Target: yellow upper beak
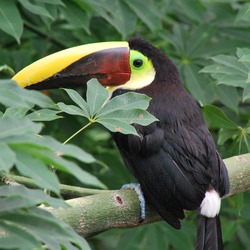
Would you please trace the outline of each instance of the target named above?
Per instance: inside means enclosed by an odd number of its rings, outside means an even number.
[[[15,75],[12,79],[16,81],[21,87],[25,87],[37,89],[45,89],[78,85],[82,85],[91,78],[97,78],[102,85],[108,86],[125,84],[130,79],[129,52],[129,47],[127,42],[104,42],[102,43],[96,43],[78,46],[55,53],[45,57],[37,61],[26,67]]]

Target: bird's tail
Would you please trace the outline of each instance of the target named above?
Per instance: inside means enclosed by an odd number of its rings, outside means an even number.
[[[217,216],[213,218],[208,218],[200,214],[199,213],[197,220],[197,233],[196,246],[196,250],[224,250],[222,238],[221,225],[219,216]]]

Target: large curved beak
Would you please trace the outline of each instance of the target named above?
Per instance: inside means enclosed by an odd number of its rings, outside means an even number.
[[[64,87],[71,87],[84,85],[90,78],[96,78],[103,86],[117,86],[125,84],[130,79],[129,52],[129,47],[127,42],[105,42],[101,43],[97,43],[78,46],[61,51],[45,57],[37,61],[26,67],[15,75],[12,79],[16,81],[21,86],[25,88],[38,89],[46,89]]]

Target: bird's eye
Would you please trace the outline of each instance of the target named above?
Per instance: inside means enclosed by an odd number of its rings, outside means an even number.
[[[135,59],[133,62],[133,66],[137,68],[140,68],[143,64],[143,60],[141,59]]]

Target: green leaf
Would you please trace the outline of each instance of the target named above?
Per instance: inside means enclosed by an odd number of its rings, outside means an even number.
[[[18,151],[23,152],[30,155],[35,158],[40,160],[45,163],[54,167],[59,170],[72,175],[78,179],[80,181],[88,185],[96,186],[101,188],[105,188],[105,184],[104,186],[96,177],[83,170],[73,162],[67,160],[62,158],[59,154],[55,155],[53,152],[38,145],[26,143],[11,143],[11,147]]]
[[[3,118],[17,118],[15,119],[23,118],[25,115],[29,110],[29,108],[19,107],[11,107],[6,109],[3,115]]]
[[[48,212],[37,208],[32,210],[33,213],[29,213],[18,211],[14,214],[11,212],[0,213],[0,218],[13,224],[16,224],[24,228],[35,237],[46,244],[49,249],[61,249],[62,244],[72,241],[78,245],[79,245],[79,241],[80,237],[76,236],[76,235],[70,227],[65,224],[66,223],[61,222]]]
[[[41,190],[35,189],[37,190],[31,189],[29,189],[21,185],[19,186],[6,186],[6,185],[0,187],[0,196],[1,198],[10,197],[8,198],[16,197],[20,197],[24,199],[29,202],[25,203],[23,201],[21,206],[19,202],[13,203],[12,202],[12,207],[13,209],[18,208],[27,208],[33,206],[39,205],[43,203],[54,207],[57,208],[61,207],[62,208],[67,208],[70,206],[63,200],[59,199],[48,196],[46,193]],[[10,211],[10,208],[0,199],[1,204],[0,211]]]
[[[18,10],[17,6],[15,1],[0,1],[0,29],[4,31],[6,33],[10,35],[15,38],[18,43],[20,43],[20,38],[23,32],[23,21]]]
[[[103,18],[108,22],[122,35],[123,39],[125,39],[127,35],[132,33],[135,28],[136,24],[137,18],[133,11],[126,5],[127,1],[125,2],[121,1],[103,0],[87,0],[83,2],[87,2],[97,14]]]
[[[14,153],[9,147],[7,144],[0,142],[0,168],[1,172],[2,170],[8,173],[14,164],[16,159],[16,157]]]
[[[246,49],[242,48],[244,49],[237,49],[236,54],[236,56],[223,55],[219,55],[211,58],[215,63],[215,64],[208,66],[204,67],[200,72],[206,73],[210,73],[213,78],[216,79],[219,84],[223,84],[225,85],[244,88],[248,86],[248,83],[250,83],[250,63],[246,61],[242,60],[242,59],[246,54],[250,54],[250,49]]]
[[[116,119],[112,119],[106,118],[108,119],[103,118],[99,120],[98,118],[97,122],[99,123],[106,127],[106,128],[112,132],[119,132],[125,134],[129,134],[138,135],[134,127],[129,124],[125,122],[120,121]]]
[[[22,4],[24,8],[28,10],[28,11],[32,13],[40,16],[44,16],[50,18],[52,20],[54,20],[54,16],[53,18],[48,11],[44,8],[43,7],[38,5],[39,4],[34,4],[32,3],[28,0],[19,0],[20,4]]]
[[[17,157],[16,166],[19,172],[24,176],[30,177],[35,182],[37,186],[41,187],[41,188],[50,190],[59,195],[60,191],[59,184],[60,184],[58,179],[56,175],[50,170],[49,170],[43,162],[35,158],[30,156],[29,154],[18,151],[15,151],[16,157]]]
[[[244,102],[249,99],[250,99],[250,84],[249,84],[244,88],[243,95],[243,100]]]
[[[241,5],[240,4],[240,9],[236,17],[236,22],[244,21],[249,22],[250,16],[250,5],[249,3],[245,3]]]
[[[98,122],[102,121],[104,118],[105,120],[109,119],[115,122],[117,120],[125,123],[132,124],[137,124],[141,125],[146,126],[150,124],[155,121],[158,121],[158,119],[157,119],[148,112],[144,110],[136,109],[134,109],[129,111],[125,110],[115,111],[111,113],[109,113],[103,116],[98,119]]]
[[[222,110],[212,105],[206,105],[202,107],[202,110],[205,118],[209,125],[210,126],[217,128],[238,129],[236,128],[238,128],[237,124],[236,124],[228,118]]]
[[[11,224],[1,219],[0,223],[0,227],[3,231],[7,233],[6,237],[1,237],[0,244],[0,249],[17,249],[21,250],[34,249],[42,249],[42,243],[38,241],[38,240],[35,236],[28,232],[24,230],[20,227],[15,224]]]
[[[130,133],[136,135],[138,135],[136,131],[133,126],[130,125],[133,124],[138,124],[146,126],[157,120],[156,118],[146,111],[144,110],[136,109],[132,109],[134,110],[125,110],[115,111],[102,116],[97,119],[97,122],[103,125],[107,128],[113,132],[119,132],[124,134],[128,134]]]
[[[62,111],[58,111],[47,109],[40,109],[42,110],[38,110],[31,113],[26,116],[28,118],[32,120],[33,121],[50,121],[55,120],[63,117],[61,116],[56,115]]]
[[[89,106],[90,112],[90,116],[93,117],[102,107],[108,99],[109,97],[109,93],[107,89],[100,85],[98,81],[95,79],[91,79],[93,80],[88,81],[87,86],[87,91],[86,96],[87,102]]]
[[[34,106],[35,105],[37,105],[43,108],[56,108],[56,106],[52,100],[47,96],[37,91],[35,91],[23,89],[17,85],[15,81],[9,80],[0,80],[0,103],[4,104],[5,106],[12,107],[19,107],[30,108]]]
[[[223,104],[231,109],[237,113],[239,108],[238,107],[241,99],[240,97],[237,89],[231,86],[221,85],[215,85],[214,88],[215,88],[215,92],[219,101]]]
[[[202,75],[197,72],[199,72],[199,68],[194,65],[188,64],[184,66],[184,72],[185,80],[188,89],[195,98],[198,101],[204,104],[207,104],[212,103],[213,99],[213,90],[212,85],[207,84],[206,80]]]
[[[238,128],[232,129],[223,128],[219,130],[218,145],[224,145],[226,141],[232,138],[240,132],[240,130]]]
[[[144,0],[135,0],[133,1],[124,1],[135,13],[148,27],[151,31],[154,31],[162,28],[161,17],[158,10],[153,2],[149,1],[148,0],[146,5]]]
[[[9,136],[27,134],[34,134],[34,135],[40,132],[42,127],[42,125],[37,123],[34,123],[26,118],[22,119],[7,118],[5,119],[1,119],[0,122],[0,137],[1,139],[5,138]]]
[[[147,109],[149,105],[149,100],[150,102],[151,98],[143,94],[140,94],[132,92],[128,92],[128,93],[123,94],[121,98],[121,96],[117,96],[111,99],[100,111],[96,116],[96,117],[103,116],[109,113],[116,111],[122,110],[139,109]]]
[[[60,102],[58,103],[57,104],[61,111],[62,111],[68,114],[73,115],[77,115],[82,116],[88,118],[90,117],[87,115],[86,114],[83,110],[76,106],[72,105],[67,105],[61,102]]]
[[[249,62],[250,64],[250,53],[243,55],[239,60],[239,61],[244,62]]]
[[[62,8],[61,10],[67,21],[72,25],[74,29],[82,28],[88,33],[86,34],[90,34],[89,26],[90,24],[90,18],[87,12],[86,12],[82,9],[76,4],[72,1],[69,1],[65,2],[65,8]]]
[[[85,117],[89,117],[90,115],[89,116],[90,109],[87,103],[82,97],[82,96],[78,95],[80,94],[74,90],[70,89],[64,89],[72,100],[81,108],[85,115]]]

